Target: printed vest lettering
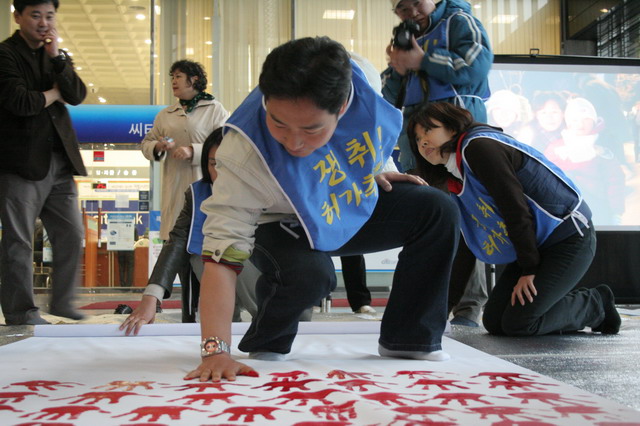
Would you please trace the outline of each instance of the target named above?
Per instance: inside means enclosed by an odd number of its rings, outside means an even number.
[[[306,157],[292,157],[270,134],[266,125],[266,115],[262,94],[257,87],[236,110],[225,124],[225,129],[232,128],[242,134],[255,148],[293,207],[303,227],[312,248],[324,251],[335,250],[349,241],[369,218],[377,202],[378,191],[374,176],[385,164],[392,152],[402,125],[401,112],[386,101],[371,88],[359,67],[352,61],[353,71],[351,100],[329,142]]]

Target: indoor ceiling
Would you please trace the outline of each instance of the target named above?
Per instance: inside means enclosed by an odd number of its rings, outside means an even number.
[[[63,40],[59,45],[71,54],[78,73],[90,90],[84,103],[99,104],[101,96],[109,104],[148,104],[150,100],[150,21],[148,0],[63,0],[58,11],[58,31]]]

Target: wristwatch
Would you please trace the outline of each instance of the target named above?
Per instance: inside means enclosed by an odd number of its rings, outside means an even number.
[[[62,50],[60,50],[58,55],[52,58],[51,59],[52,62],[56,62],[59,63],[64,62],[67,60],[67,56],[65,54]]]
[[[201,356],[206,357],[219,354],[225,352],[230,354],[230,349],[229,344],[217,337],[209,337],[202,340],[201,345]]]

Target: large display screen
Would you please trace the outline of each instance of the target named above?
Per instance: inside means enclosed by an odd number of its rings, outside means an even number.
[[[505,132],[541,151],[576,183],[593,212],[593,221],[598,230],[640,230],[640,60],[569,57],[523,57],[498,55],[490,73],[491,98],[486,103],[489,123],[503,128]]]

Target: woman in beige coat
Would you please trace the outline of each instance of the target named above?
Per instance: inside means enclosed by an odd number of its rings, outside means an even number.
[[[179,60],[172,65],[170,71],[173,93],[177,98],[177,102],[159,112],[154,121],[153,127],[142,141],[142,151],[147,160],[163,162],[160,239],[167,240],[184,203],[184,193],[191,183],[202,178],[200,163],[203,142],[213,130],[223,125],[229,115],[225,108],[211,95],[205,92],[207,84],[206,74],[201,64],[188,60]]]

